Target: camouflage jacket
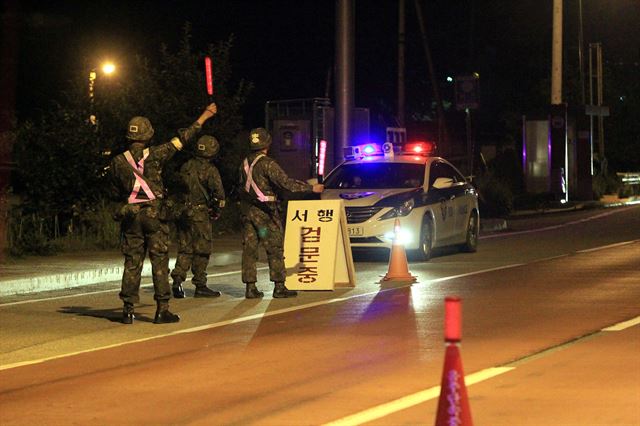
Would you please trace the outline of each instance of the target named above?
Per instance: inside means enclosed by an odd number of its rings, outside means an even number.
[[[199,157],[195,157],[184,163],[180,170],[181,186],[182,191],[179,195],[179,199],[186,204],[190,204],[194,206],[203,205],[207,205],[210,207],[219,207],[221,203],[215,203],[214,200],[225,201],[225,193],[219,171],[211,162],[204,158]]]
[[[134,160],[138,162],[142,159],[144,150],[148,148],[149,154],[144,163],[143,177],[156,198],[160,199],[164,197],[164,187],[162,177],[162,170],[167,161],[172,158],[177,151],[193,140],[195,135],[200,131],[201,127],[196,121],[190,127],[179,131],[179,136],[164,144],[146,147],[143,144],[137,143],[132,144],[129,150]],[[125,153],[121,153],[113,158],[110,165],[110,171],[112,191],[112,198],[119,201],[126,203],[134,188],[136,181],[136,175],[125,157]]]
[[[312,192],[312,186],[304,182],[289,177],[279,165],[270,157],[264,155],[255,165],[253,169],[252,176],[255,183],[265,196],[276,196],[279,191],[302,192]],[[244,160],[239,167],[240,184],[239,193],[242,194],[241,201],[247,202],[256,205],[262,204],[257,198],[255,191],[250,186],[248,194],[245,189],[245,185],[247,181],[247,176],[244,169]],[[246,159],[249,165],[261,152],[252,152]]]

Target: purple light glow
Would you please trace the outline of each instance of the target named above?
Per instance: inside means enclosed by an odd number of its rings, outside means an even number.
[[[523,115],[522,132],[522,165],[523,173],[526,177],[527,173],[527,148],[526,127],[526,121]]]
[[[551,120],[549,117],[548,136],[548,152],[547,163],[548,167],[549,185],[551,185],[551,179],[552,181],[551,173],[552,157],[551,159],[552,141],[552,133],[551,124]]]

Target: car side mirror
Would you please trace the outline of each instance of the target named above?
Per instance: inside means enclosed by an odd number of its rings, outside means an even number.
[[[452,187],[454,182],[452,178],[442,177],[438,177],[435,181],[432,186],[437,189],[445,189],[450,188]]]

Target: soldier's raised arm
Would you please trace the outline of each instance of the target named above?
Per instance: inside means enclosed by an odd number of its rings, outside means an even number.
[[[201,115],[196,121],[202,126],[206,121],[212,117],[217,114],[217,105],[214,103],[210,103],[212,104],[208,105]]]
[[[212,117],[217,114],[217,107],[215,103],[210,103],[205,109],[195,122],[192,125],[185,129],[181,129],[178,131],[179,137],[171,139],[171,142],[177,150],[181,150],[184,146],[186,144],[193,140],[195,135],[199,132],[206,121]]]

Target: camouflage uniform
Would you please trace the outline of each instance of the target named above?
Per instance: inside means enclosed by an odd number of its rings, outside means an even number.
[[[224,205],[225,194],[220,175],[217,168],[211,164],[208,158],[196,157],[187,161],[181,168],[180,173],[183,189],[180,199],[183,208],[176,224],[178,233],[178,254],[174,268],[171,273],[173,280],[174,296],[176,296],[176,287],[185,281],[188,270],[192,269],[193,274],[192,283],[198,288],[202,289],[206,287],[207,277],[206,272],[211,253],[212,231],[212,220],[209,209],[218,209]],[[181,289],[182,295],[177,297],[185,297]]]
[[[283,229],[277,202],[275,190],[284,190],[294,192],[312,192],[312,186],[304,182],[289,178],[283,170],[274,160],[259,152],[252,152],[240,166],[240,201],[243,242],[242,267],[242,281],[246,284],[255,283],[257,279],[256,262],[258,258],[258,249],[259,243],[263,243],[267,254],[270,272],[270,279],[277,284],[283,284],[286,278],[283,253]],[[245,170],[245,164],[252,164],[258,155],[263,155],[255,164],[251,173],[254,182],[264,196],[269,197],[273,201],[260,201],[253,186],[246,192],[247,174]],[[254,129],[251,136],[258,135],[253,140],[260,140],[264,137],[268,137],[268,143],[257,144],[259,149],[270,145],[270,138],[264,129]],[[251,146],[253,150],[257,151],[256,147]]]
[[[190,141],[202,127],[196,122],[188,128],[180,131],[180,137],[163,144],[145,148],[144,143],[137,143],[135,138],[128,152],[117,155],[112,161],[110,169],[114,188],[118,199],[125,203],[115,218],[121,220],[121,249],[124,256],[124,270],[120,295],[126,306],[139,302],[139,290],[143,263],[147,249],[151,260],[154,291],[154,299],[159,302],[167,302],[172,295],[168,279],[168,250],[169,228],[164,199],[164,190],[162,178],[162,170],[165,163],[186,143]],[[129,152],[136,164],[143,165],[142,177],[155,197],[152,201],[142,188],[138,191],[137,200],[132,200],[132,195],[139,183],[138,178],[125,156]]]

